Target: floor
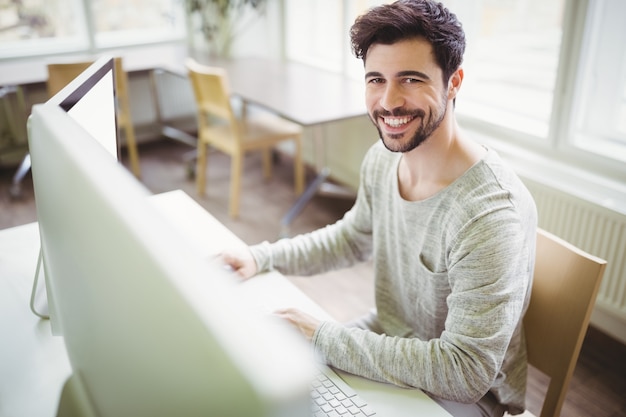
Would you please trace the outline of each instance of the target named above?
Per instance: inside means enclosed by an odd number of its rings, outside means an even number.
[[[234,221],[227,216],[229,159],[218,153],[210,154],[206,197],[198,198],[191,177],[193,173],[190,163],[193,150],[187,146],[167,141],[159,141],[141,145],[140,152],[143,184],[154,194],[176,189],[184,190],[223,223],[246,242],[250,244],[278,239],[280,232],[280,220],[295,201],[293,193],[292,167],[288,158],[278,158],[273,177],[265,181],[261,175],[261,160],[256,156],[249,156],[246,160],[242,195],[240,217]],[[569,417],[626,417],[626,347],[595,329],[589,328],[561,415]],[[373,304],[371,267],[368,263],[350,269],[328,273],[314,278],[288,277],[339,321],[347,321],[367,311]],[[15,167],[0,168],[0,229],[36,221],[36,215],[31,176],[27,176],[22,184],[20,198],[12,198],[8,192]],[[349,209],[353,200],[317,196],[305,208],[290,227],[290,234],[304,233],[338,220]],[[544,377],[536,372],[530,372],[527,400],[529,410],[538,416],[546,381]],[[308,173],[309,180],[313,179],[313,173]]]

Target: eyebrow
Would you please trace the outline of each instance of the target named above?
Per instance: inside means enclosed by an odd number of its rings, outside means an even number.
[[[396,74],[395,77],[404,77],[411,76],[421,78],[426,80],[430,80],[430,77],[426,74],[422,72],[413,70],[407,70],[405,71],[401,71]],[[382,77],[384,75],[381,73],[376,71],[372,71],[365,74],[365,79],[374,77],[374,78],[378,77]]]

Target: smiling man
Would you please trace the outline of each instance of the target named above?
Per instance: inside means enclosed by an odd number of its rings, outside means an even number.
[[[372,9],[357,19],[351,30],[352,50],[364,62],[367,110],[382,139],[370,149],[362,162],[360,184],[355,204],[339,222],[303,236],[252,246],[244,254],[223,254],[223,259],[245,278],[273,268],[290,275],[311,275],[374,259],[376,309],[362,319],[346,325],[318,320],[293,308],[277,313],[298,327],[324,359],[334,367],[375,380],[422,389],[455,416],[501,416],[507,411],[515,415],[525,410],[526,362],[522,317],[528,305],[534,264],[537,219],[534,201],[514,172],[491,150],[476,142],[457,125],[453,107],[465,75],[461,66],[466,41],[460,22],[442,5],[429,0],[402,0]]]
[[[365,79],[367,87],[366,94],[369,113],[387,149],[396,152],[408,152],[426,141],[440,126],[444,119],[452,120],[453,116],[448,111],[449,94],[445,87],[441,69],[433,62],[432,47],[425,39],[416,38],[399,42],[394,45],[372,45],[367,55],[368,59],[365,63],[366,74]],[[462,79],[462,71],[459,69],[449,83],[454,83],[454,88],[458,89]],[[420,69],[406,69],[415,67]]]

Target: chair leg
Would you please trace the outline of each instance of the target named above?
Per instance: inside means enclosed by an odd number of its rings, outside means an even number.
[[[129,154],[130,163],[132,172],[137,178],[141,177],[139,158],[134,128],[132,121],[128,91],[128,74],[124,71],[121,57],[115,57],[115,76],[117,99],[117,111],[119,120],[124,130],[126,143]]]
[[[231,186],[230,195],[229,214],[231,218],[237,218],[239,211],[239,200],[240,196],[241,180],[243,165],[243,154],[239,153],[232,156],[231,163]]]
[[[295,194],[299,195],[303,193],[305,185],[305,178],[304,165],[302,159],[302,145],[301,140],[298,136],[295,140],[294,164],[294,178]]]
[[[273,148],[269,147],[262,150],[262,155],[263,171],[264,177],[266,180],[271,178],[272,170],[272,149]]]
[[[199,196],[204,196],[206,188],[206,181],[207,159],[208,146],[199,137],[197,149],[196,172],[196,191]]]
[[[9,192],[11,198],[18,198],[22,196],[22,191],[21,184],[24,178],[31,168],[31,160],[30,155],[28,152],[24,157],[13,177],[11,186]]]
[[[137,145],[133,127],[129,120],[125,127],[125,136],[127,148],[129,155],[130,162],[132,171],[137,178],[140,178],[141,176],[139,157]]]

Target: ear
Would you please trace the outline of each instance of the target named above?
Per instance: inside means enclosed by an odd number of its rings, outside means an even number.
[[[455,99],[459,91],[464,77],[464,73],[463,68],[460,67],[452,74],[449,80],[448,85],[448,99],[453,100]]]

